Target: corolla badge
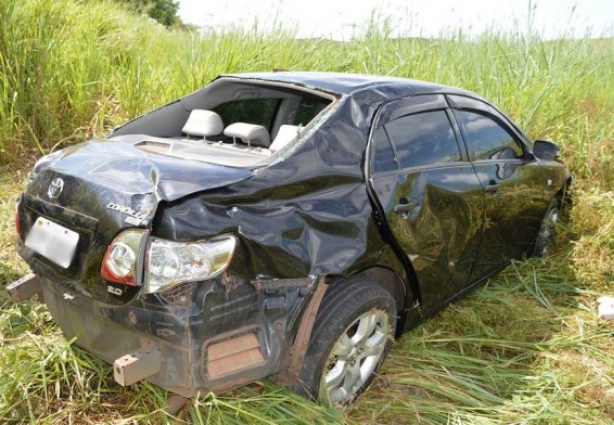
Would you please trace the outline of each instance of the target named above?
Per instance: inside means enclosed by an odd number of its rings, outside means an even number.
[[[54,199],[58,197],[61,193],[63,189],[64,185],[64,181],[60,178],[55,178],[51,183],[49,186],[47,193],[50,198]]]
[[[139,213],[129,207],[120,205],[113,203],[109,203],[107,206],[108,209],[114,210],[129,216],[124,220],[127,222],[134,225],[139,226],[143,221],[147,219],[147,214]]]

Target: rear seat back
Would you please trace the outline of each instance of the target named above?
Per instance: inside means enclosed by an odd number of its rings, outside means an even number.
[[[269,147],[270,151],[274,152],[278,151],[284,147],[298,138],[298,135],[301,128],[300,126],[290,125],[281,125],[274,140]]]

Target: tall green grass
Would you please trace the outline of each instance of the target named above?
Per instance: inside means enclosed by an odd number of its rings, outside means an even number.
[[[102,1],[48,0],[4,0],[0,5],[0,162],[13,162],[18,154],[46,152],[55,146],[104,134],[109,128],[178,96],[200,87],[220,73],[282,69],[334,71],[392,75],[429,80],[472,89],[503,106],[535,135],[553,137],[565,143],[570,139],[607,135],[584,134],[582,118],[588,111],[595,117],[611,117],[608,94],[614,87],[611,71],[614,64],[612,43],[597,44],[590,40],[540,42],[535,36],[522,37],[513,34],[487,33],[477,40],[468,38],[461,32],[448,34],[453,38],[437,40],[389,38],[389,25],[375,16],[360,39],[346,44],[324,40],[295,40],[290,32],[281,28],[267,33],[231,27],[221,32],[210,31],[201,35],[178,30],[169,30],[143,17],[129,15],[115,4]]]
[[[199,34],[166,29],[145,18],[129,15],[111,2],[88,0],[1,0],[0,11],[0,164],[13,172],[0,174],[0,285],[4,285],[27,271],[12,248],[14,198],[23,186],[27,170],[22,166],[52,149],[101,135],[117,124],[201,86],[220,73],[288,69],[372,73],[429,80],[472,89],[499,104],[534,137],[553,139],[563,147],[563,157],[575,176],[574,206],[560,230],[557,248],[548,258],[516,263],[483,286],[399,340],[376,383],[354,405],[338,410],[312,404],[265,381],[219,396],[204,393],[173,418],[164,412],[168,394],[149,383],[121,389],[113,382],[110,367],[66,342],[43,306],[34,301],[12,306],[0,292],[0,423],[304,423],[587,423],[614,423],[614,353],[613,324],[596,319],[596,300],[600,295],[614,292],[614,42],[610,40],[541,40],[536,36],[491,31],[475,39],[457,30],[438,40],[391,38],[390,22],[373,17],[357,40],[344,43],[322,40],[295,40],[292,33],[282,29],[265,33],[237,28]]]

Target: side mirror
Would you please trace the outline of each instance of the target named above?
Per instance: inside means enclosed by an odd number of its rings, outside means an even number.
[[[535,157],[544,160],[558,160],[560,151],[560,148],[554,142],[542,140],[536,140],[534,144],[533,153]]]

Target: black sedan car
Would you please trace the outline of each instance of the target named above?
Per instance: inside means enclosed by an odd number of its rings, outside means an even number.
[[[125,386],[145,379],[184,397],[207,391],[219,392],[268,377],[309,397],[349,402],[369,385],[389,350],[394,337],[523,255],[545,253],[571,177],[558,158],[558,146],[548,141],[530,141],[525,133],[491,103],[469,91],[415,80],[347,74],[280,72],[220,76],[207,86],[115,129],[105,140],[88,142],[44,156],[35,166],[17,206],[18,251],[34,273],[7,287],[17,302],[39,292],[68,339],[114,365],[115,380]]]

